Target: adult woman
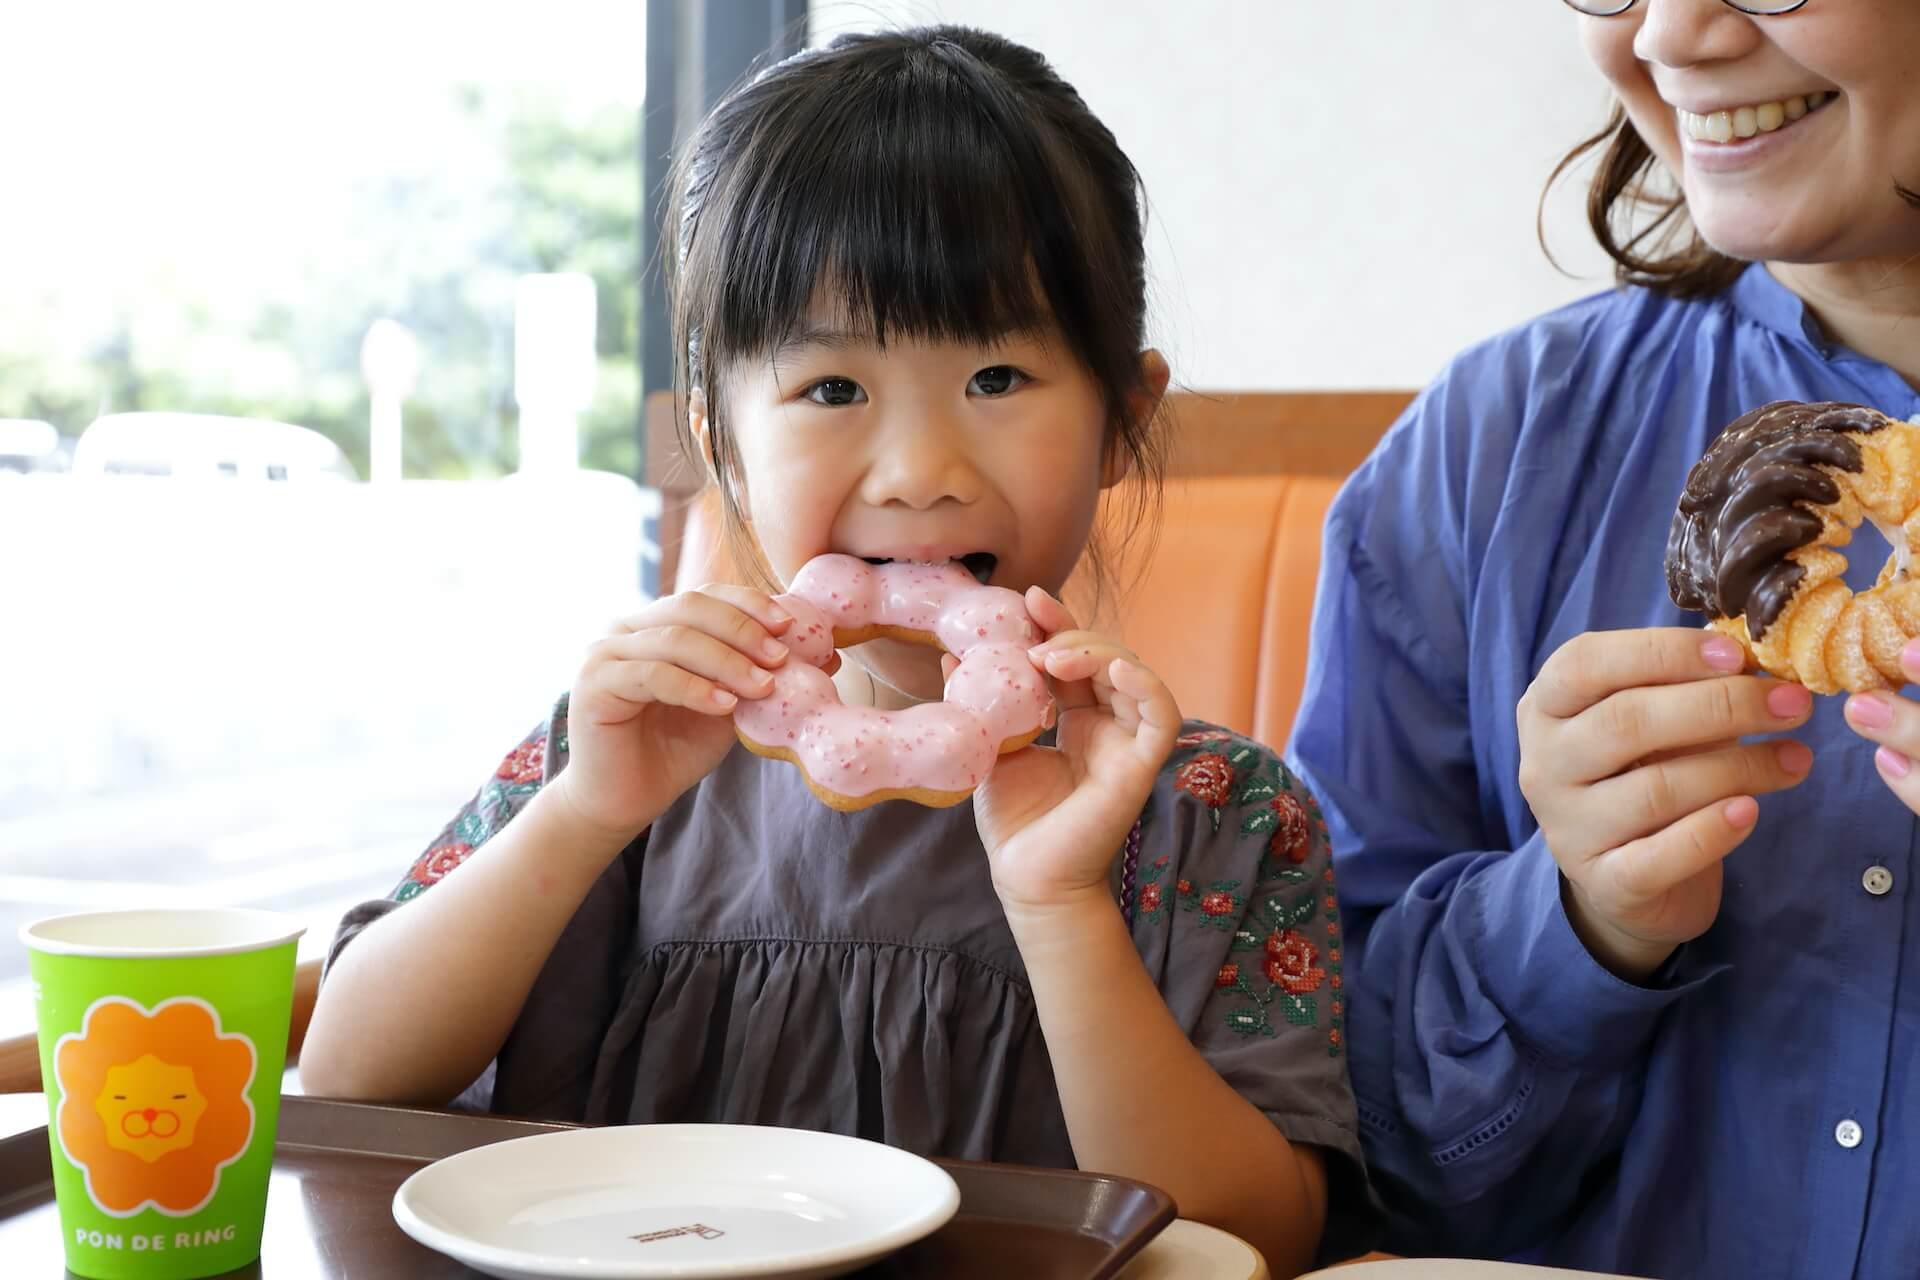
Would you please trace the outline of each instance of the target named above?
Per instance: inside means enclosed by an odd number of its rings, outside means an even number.
[[[1398,1248],[1519,1255],[1597,1270],[1692,1276],[1910,1274],[1920,1262],[1920,1220],[1905,1203],[1920,1167],[1915,1104],[1897,1073],[1920,1049],[1919,1001],[1920,931],[1906,928],[1920,783],[1920,708],[1888,694],[1814,702],[1804,690],[1740,671],[1741,657],[1669,600],[1662,565],[1674,504],[1690,466],[1727,421],[1771,399],[1859,401],[1904,418],[1920,404],[1920,96],[1912,92],[1920,7],[1903,0],[1569,0],[1619,107],[1601,136],[1590,219],[1626,287],[1551,314],[1462,354],[1355,476],[1330,515],[1308,691],[1292,754],[1331,817],[1344,897],[1352,1070],[1375,1175],[1394,1207]],[[1880,557],[1857,554],[1848,581],[1870,586]]]

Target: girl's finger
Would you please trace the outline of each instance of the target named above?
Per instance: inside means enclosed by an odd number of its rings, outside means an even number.
[[[752,588],[733,584],[716,583],[700,587],[698,593],[721,600],[732,605],[761,623],[770,632],[777,635],[782,633],[793,623],[792,615],[766,593]]]
[[[1029,616],[1045,635],[1052,636],[1060,632],[1078,629],[1078,624],[1069,610],[1056,598],[1040,587],[1034,585],[1026,591],[1025,600]]]
[[[1070,649],[1055,649],[1044,651],[1037,660],[1041,669],[1056,685],[1056,700],[1063,711],[1080,709],[1097,705],[1100,700],[1092,679],[1105,665],[1100,655],[1090,646]]]
[[[660,601],[617,625],[612,637],[642,635],[670,628],[679,628],[703,633],[729,646],[761,666],[776,667],[786,660],[789,651],[760,620],[737,603],[713,593],[687,592]],[[771,601],[744,588],[715,588],[742,593],[741,599],[752,605],[755,595],[771,607]]]
[[[1182,725],[1181,713],[1170,691],[1158,677],[1137,662],[1125,659],[1115,659],[1109,665],[1109,677],[1117,694],[1131,699],[1136,705],[1141,727],[1135,738],[1162,758],[1170,751]]]
[[[678,623],[607,639],[597,646],[599,656],[614,663],[648,663],[657,665],[640,670],[651,676],[658,666],[675,667],[728,689],[738,696],[751,699],[765,696],[774,687],[772,673],[750,661],[737,650],[706,632]]]
[[[730,714],[738,702],[736,695],[706,679],[671,663],[642,659],[627,661],[613,661],[601,664],[584,678],[588,693],[596,691],[622,702],[633,704],[655,703],[679,707],[703,714],[718,716]]]

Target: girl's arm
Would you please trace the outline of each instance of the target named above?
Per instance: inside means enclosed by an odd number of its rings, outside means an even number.
[[[302,1087],[319,1096],[444,1106],[479,1075],[500,1050],[554,944],[600,874],[629,841],[597,830],[574,816],[558,780],[535,795],[519,815],[428,894],[372,924],[330,966],[301,1053]],[[450,981],[429,984],[396,980],[395,974],[444,973]]]
[[[302,1053],[302,1083],[318,1095],[443,1104],[478,1077],[502,1047],[553,947],[600,875],[668,806],[720,762],[736,742],[730,714],[740,698],[764,697],[787,650],[776,638],[793,620],[763,593],[742,587],[719,586],[663,598],[618,625],[591,649],[545,751],[550,780],[511,821],[431,890],[375,924],[337,956],[326,977]],[[450,983],[422,984],[397,980],[399,975],[428,972],[451,975]]]
[[[1292,1145],[1269,1119],[1228,1085],[1191,1043],[1147,973],[1112,898],[1102,891],[1077,904],[1009,916],[1031,983],[1078,1166],[1156,1184],[1175,1197],[1181,1216],[1228,1230],[1261,1250],[1276,1276],[1295,1275],[1311,1266],[1326,1219],[1327,1174],[1318,1148]]]

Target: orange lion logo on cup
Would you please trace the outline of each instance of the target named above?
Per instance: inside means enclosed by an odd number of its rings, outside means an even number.
[[[256,1064],[254,1045],[245,1035],[220,1033],[218,1014],[205,1002],[186,996],[165,1001],[151,1010],[117,995],[96,1001],[88,1010],[80,1031],[60,1038],[55,1049],[55,1071],[61,1096],[56,1126],[64,1153],[84,1174],[90,1199],[106,1214],[127,1218],[149,1206],[171,1216],[185,1216],[204,1208],[217,1189],[221,1171],[248,1148],[256,1119],[249,1095]]]

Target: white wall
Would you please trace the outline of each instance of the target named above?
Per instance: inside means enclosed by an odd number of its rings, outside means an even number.
[[[949,20],[988,28],[1041,49],[1114,131],[1143,174],[1149,199],[1156,338],[1170,354],[1178,382],[1211,390],[1419,386],[1459,347],[1606,284],[1604,261],[1583,228],[1580,184],[1564,185],[1549,207],[1548,240],[1576,280],[1556,272],[1535,242],[1535,207],[1544,179],[1563,152],[1605,118],[1605,87],[1578,47],[1575,15],[1551,0],[851,0],[813,0],[815,39],[843,30]]]

